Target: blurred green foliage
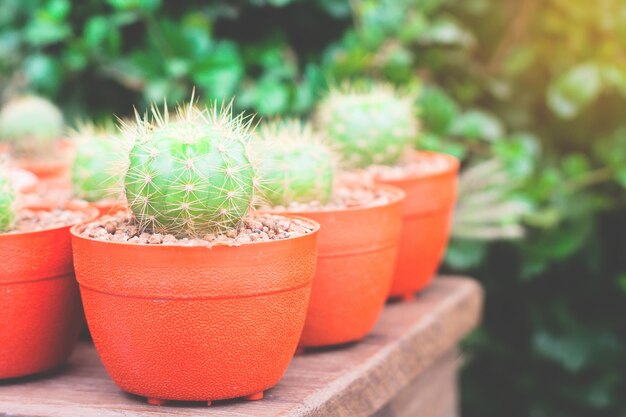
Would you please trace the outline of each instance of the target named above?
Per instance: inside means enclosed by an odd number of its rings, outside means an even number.
[[[484,325],[466,342],[467,365],[463,374],[463,416],[555,417],[626,416],[626,354],[626,280],[624,188],[626,184],[626,4],[619,0],[469,0],[252,0],[222,1],[110,0],[3,0],[0,18],[0,86],[3,98],[29,88],[59,101],[70,116],[89,114],[98,118],[113,113],[123,116],[153,100],[186,98],[194,85],[203,97],[221,99],[236,95],[235,106],[264,116],[309,114],[328,84],[346,80],[383,79],[403,88],[422,89],[417,103],[424,126],[416,147],[453,153],[463,160],[461,198],[445,268],[476,275],[488,291]]]

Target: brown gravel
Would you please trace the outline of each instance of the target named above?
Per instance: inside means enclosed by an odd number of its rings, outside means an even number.
[[[260,215],[250,216],[238,230],[231,230],[223,234],[208,234],[201,238],[178,238],[170,234],[164,235],[156,233],[141,232],[139,227],[128,213],[120,212],[113,215],[106,215],[93,222],[87,224],[80,232],[82,236],[104,241],[122,243],[130,243],[150,245],[197,246],[208,247],[223,245],[233,246],[253,242],[265,242],[303,236],[312,232],[316,228],[313,224],[297,219],[290,219],[282,216],[272,215]]]
[[[81,211],[68,210],[64,209],[42,210],[21,209],[19,213],[13,228],[8,233],[30,232],[51,229],[76,224],[87,220],[87,214]]]
[[[388,204],[396,198],[396,194],[387,189],[364,184],[353,183],[349,186],[336,185],[330,202],[324,204],[319,201],[314,201],[306,203],[293,202],[288,206],[276,206],[272,208],[262,208],[265,210],[275,212],[291,212],[298,213],[321,211],[332,211],[379,206]]]

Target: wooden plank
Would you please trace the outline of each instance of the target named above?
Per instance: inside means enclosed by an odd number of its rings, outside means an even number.
[[[380,409],[412,383],[416,378],[450,350],[479,322],[482,304],[482,290],[472,279],[458,277],[438,278],[431,287],[411,303],[389,303],[373,333],[360,343],[338,349],[324,349],[306,353],[294,359],[282,381],[276,387],[266,392],[265,400],[254,402],[238,400],[217,402],[209,408],[199,403],[159,407],[147,405],[143,399],[121,392],[107,376],[92,346],[81,344],[66,367],[54,375],[26,379],[18,382],[0,382],[0,417],[82,417],[87,415],[105,417],[201,416],[232,417],[272,416],[293,417],[315,416],[319,417],[368,416]]]
[[[459,354],[455,348],[443,355],[415,378],[409,385],[404,388],[382,408],[375,413],[372,417],[458,417],[458,400],[457,371],[459,363]]]

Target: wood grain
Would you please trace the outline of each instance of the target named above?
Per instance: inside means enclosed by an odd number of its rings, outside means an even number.
[[[479,323],[482,305],[482,292],[476,281],[461,277],[440,278],[413,303],[389,303],[374,330],[363,342],[340,348],[310,351],[295,358],[281,382],[266,393],[264,400],[253,402],[238,400],[217,402],[211,407],[198,403],[180,403],[164,407],[146,405],[144,399],[121,392],[109,379],[92,346],[84,343],[79,346],[66,367],[53,374],[16,381],[0,382],[0,417],[73,417],[94,416],[103,417],[204,416],[227,417],[298,417],[313,416],[318,417],[369,416],[377,412],[378,417],[414,415],[428,417],[452,417],[456,415],[454,381],[455,368],[452,353],[459,340]],[[407,414],[401,409],[422,408],[439,401],[427,400],[445,392],[449,396],[439,414]],[[424,391],[428,379],[437,380],[434,390],[416,405],[409,400],[412,390]]]
[[[457,375],[458,366],[460,361],[459,354],[455,348],[443,355],[421,373],[382,408],[375,413],[372,417],[458,417],[458,398]]]

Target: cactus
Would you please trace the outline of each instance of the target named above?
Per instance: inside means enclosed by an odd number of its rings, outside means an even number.
[[[426,130],[431,133],[438,135],[445,135],[449,132],[451,127],[459,112],[456,103],[440,89],[434,88],[426,88],[422,93],[419,100],[419,104],[421,109],[420,116]]]
[[[349,86],[331,90],[318,108],[316,115],[317,126],[325,131],[331,143],[336,146],[342,154],[345,164],[352,168],[362,168],[372,164],[393,165],[399,161],[403,153],[407,149],[418,132],[418,123],[413,106],[416,97],[406,94],[400,94],[388,85],[374,85],[360,89]]]
[[[261,193],[267,202],[274,206],[280,205],[287,206],[293,202],[307,203],[313,201],[328,202],[332,193],[334,172],[333,155],[330,150],[325,144],[319,134],[315,133],[310,125],[296,120],[268,123],[259,130],[258,141],[254,146],[255,158],[258,162],[258,173],[262,189]]]
[[[9,230],[15,219],[15,202],[16,196],[7,174],[5,166],[0,161],[0,233]]]
[[[10,144],[13,153],[17,156],[49,156],[54,149],[55,143],[62,136],[64,124],[62,112],[52,103],[44,98],[34,96],[21,96],[13,99],[6,103],[0,112],[0,139]]]
[[[122,123],[122,134],[133,142],[129,155],[128,166],[124,179],[125,192],[130,208],[142,230],[179,236],[201,237],[208,233],[222,232],[239,226],[242,219],[252,205],[256,184],[255,173],[248,155],[250,132],[250,120],[242,115],[232,117],[232,105],[200,109],[194,107],[193,100],[187,105],[178,107],[176,118],[170,122],[167,110],[162,114],[153,106],[151,114],[143,117],[136,115],[136,123]]]
[[[123,142],[115,133],[115,126],[111,123],[100,126],[84,123],[79,126],[71,135],[72,140],[76,143],[76,153],[71,170],[73,189],[76,197],[92,202],[119,198],[121,180],[120,175],[116,170],[123,159],[124,151],[129,152],[125,148]]]

